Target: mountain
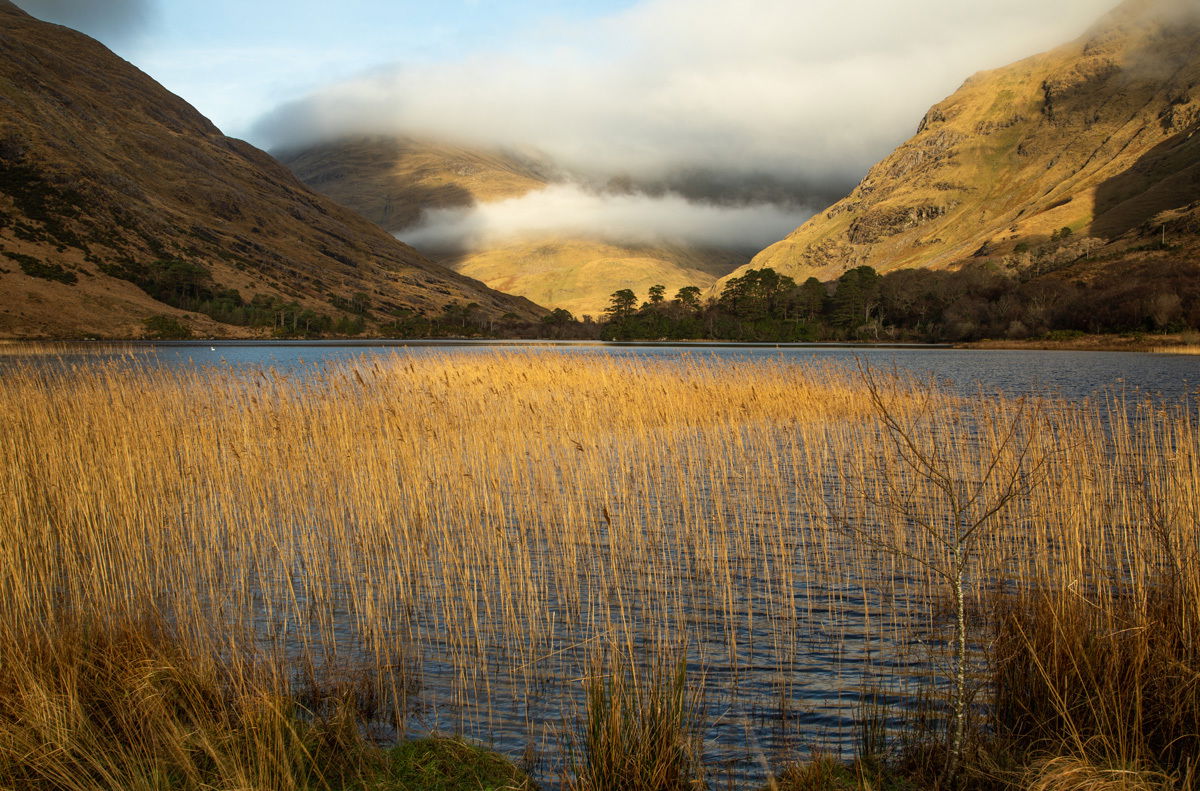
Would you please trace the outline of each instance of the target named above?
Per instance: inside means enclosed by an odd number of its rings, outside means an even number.
[[[641,299],[646,299],[649,287],[657,284],[665,286],[668,299],[684,286],[710,287],[720,277],[748,260],[750,256],[738,252],[681,246],[617,244],[598,239],[550,237],[528,241],[518,241],[461,254],[447,254],[436,259],[455,270],[505,292],[524,295],[542,304],[571,311],[574,315],[598,317],[608,307],[613,291],[629,287]]]
[[[0,335],[13,337],[130,336],[140,334],[146,317],[164,315],[205,334],[259,335],[276,322],[291,330],[327,326],[338,316],[369,325],[412,310],[438,314],[448,302],[477,303],[482,314],[494,318],[510,313],[530,319],[544,312],[531,302],[500,293],[435,264],[369,222],[302,185],[287,168],[248,144],[225,136],[193,108],[97,42],[77,32],[33,19],[6,0],[0,0],[0,295]]]
[[[827,281],[864,264],[882,272],[904,268],[953,268],[968,262],[988,263],[1018,273],[1087,279],[1118,267],[1147,277],[1159,258],[1194,259],[1200,245],[1200,99],[1200,11],[1193,0],[1129,0],[1074,42],[1001,69],[973,75],[957,92],[928,111],[914,136],[873,168],[851,194],[756,256],[747,268],[771,267],[800,280],[812,277]],[[1150,250],[1156,242],[1168,252]]]
[[[513,198],[544,187],[550,179],[545,165],[510,153],[481,151],[440,142],[427,142],[401,137],[371,137],[316,145],[303,149],[279,152],[278,159],[300,176],[304,183],[388,230],[401,230],[417,224],[426,210],[470,207],[475,204]]]
[[[419,225],[426,209],[463,209],[527,195],[557,182],[561,178],[553,164],[510,152],[477,150],[440,142],[400,137],[367,137],[333,142],[276,154],[303,182],[390,231],[401,234]],[[750,259],[745,252],[670,245],[624,244],[598,238],[558,235],[541,236],[495,243],[464,251],[423,248],[424,254],[462,274],[485,282],[488,286],[579,315],[599,315],[607,306],[612,292],[628,287],[644,298],[650,285],[663,284],[670,294],[687,284],[707,288],[722,276]]]

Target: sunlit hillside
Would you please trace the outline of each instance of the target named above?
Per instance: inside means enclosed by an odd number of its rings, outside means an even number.
[[[988,263],[1016,275],[1035,277],[1060,269],[1064,278],[1088,280],[1104,270],[1127,271],[1138,281],[1153,281],[1155,268],[1195,258],[1199,243],[1200,97],[1200,19],[1191,5],[1163,0],[1128,0],[1076,41],[1010,66],[970,76],[959,90],[927,112],[916,135],[875,166],[853,193],[758,255],[750,266],[769,266],[802,280],[812,275],[827,281],[854,267],[868,264],[880,272],[909,267],[948,268],[969,262]]]
[[[478,303],[481,313],[496,318],[510,312],[530,320],[544,312],[529,302],[504,295],[435,264],[366,221],[300,184],[286,168],[249,144],[225,136],[196,109],[96,41],[73,30],[39,21],[7,2],[0,2],[0,105],[0,261],[0,337],[138,337],[146,331],[144,320],[161,315],[181,330],[221,336],[261,336],[275,329],[329,331],[340,321],[385,322],[398,311],[425,311],[436,316],[448,302]],[[345,306],[362,293],[376,312],[352,317]]]

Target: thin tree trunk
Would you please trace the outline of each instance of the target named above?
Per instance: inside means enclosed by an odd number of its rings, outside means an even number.
[[[954,719],[949,774],[952,780],[962,764],[965,737],[966,695],[966,664],[967,660],[965,596],[964,585],[964,548],[960,545],[955,548],[954,575],[953,579],[956,623],[954,654],[954,690],[952,703]]]

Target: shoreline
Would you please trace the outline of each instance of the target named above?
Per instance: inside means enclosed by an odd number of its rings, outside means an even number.
[[[208,345],[237,346],[341,346],[358,347],[435,345],[639,347],[801,348],[886,349],[949,349],[991,351],[1089,351],[1167,353],[1200,353],[1200,340],[1180,334],[1148,335],[1138,334],[1086,335],[1066,338],[994,339],[960,342],[881,341],[873,342],[834,341],[795,342],[761,342],[703,339],[673,340],[657,339],[611,341],[596,339],[512,338],[488,338],[457,336],[416,338],[368,337],[277,338],[271,337],[196,337],[183,339],[64,337],[22,338],[18,337],[0,338],[0,348],[42,344],[67,344],[90,345],[121,344],[182,347]]]
[[[979,350],[1066,351],[1138,352],[1147,353],[1200,353],[1197,340],[1179,333],[1156,335],[1147,335],[1139,333],[1114,335],[1084,335],[1066,338],[1046,338],[1021,340],[1003,339],[990,339],[954,344],[954,348]],[[1185,351],[1196,348],[1195,352]]]

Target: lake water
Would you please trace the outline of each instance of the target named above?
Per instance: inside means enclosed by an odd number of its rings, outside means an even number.
[[[307,365],[337,363],[389,355],[474,354],[510,349],[533,353],[548,351],[585,355],[640,356],[662,358],[709,355],[729,359],[750,359],[781,356],[791,359],[835,360],[850,363],[859,360],[874,368],[898,369],[936,378],[943,384],[967,394],[1009,394],[1050,393],[1074,400],[1122,391],[1169,399],[1195,394],[1200,383],[1200,356],[1121,352],[956,349],[924,346],[871,347],[835,345],[717,344],[614,344],[570,342],[416,341],[405,342],[289,341],[209,341],[135,344],[145,362],[170,366],[220,365],[235,366],[268,366],[291,371]]]
[[[688,663],[704,671],[707,686],[716,691],[704,701],[706,757],[711,787],[760,788],[766,776],[764,757],[795,755],[818,741],[852,751],[855,725],[864,712],[864,695],[898,709],[915,705],[914,690],[939,679],[917,647],[903,645],[886,635],[915,635],[918,644],[929,617],[928,601],[894,602],[882,611],[852,579],[824,577],[810,569],[804,545],[780,544],[783,557],[794,557],[794,578],[806,581],[803,591],[761,594],[748,547],[746,564],[733,563],[728,589],[747,593],[729,605],[746,614],[745,623],[729,633],[729,620],[713,617],[709,594],[681,571],[704,558],[682,558],[677,586],[693,642]],[[1074,400],[1124,394],[1173,400],[1195,395],[1200,376],[1200,357],[1106,352],[964,350],[926,347],[891,347],[444,342],[383,343],[309,342],[177,342],[132,345],[109,356],[102,349],[61,358],[74,365],[97,359],[126,359],[138,366],[255,368],[265,366],[296,374],[315,366],[374,361],[396,355],[475,355],[511,348],[535,356],[544,352],[679,360],[712,355],[726,360],[776,358],[830,360],[912,372],[967,394],[1053,393]],[[555,645],[563,645],[538,666],[537,696],[525,680],[501,675],[488,679],[488,702],[475,708],[453,692],[463,670],[442,658],[453,653],[437,637],[444,625],[418,617],[410,627],[422,634],[421,692],[412,703],[412,730],[462,731],[517,757],[532,741],[553,768],[568,707],[564,702],[563,688],[576,690],[592,636],[580,622],[564,617]],[[744,505],[764,500],[749,489],[745,497],[731,499],[731,522],[778,521],[780,514]],[[552,590],[556,559],[548,552],[538,554],[529,574]],[[702,485],[684,479],[662,491],[687,490],[700,509],[713,508]],[[779,622],[780,611],[804,613],[791,623]],[[801,520],[798,503],[786,502],[781,509]],[[597,557],[611,554],[598,532]],[[555,770],[543,770],[540,779],[553,786]],[[479,610],[488,609],[487,591],[480,591]],[[644,593],[634,586],[626,593],[638,601]],[[729,658],[730,645],[738,645],[736,656]]]

